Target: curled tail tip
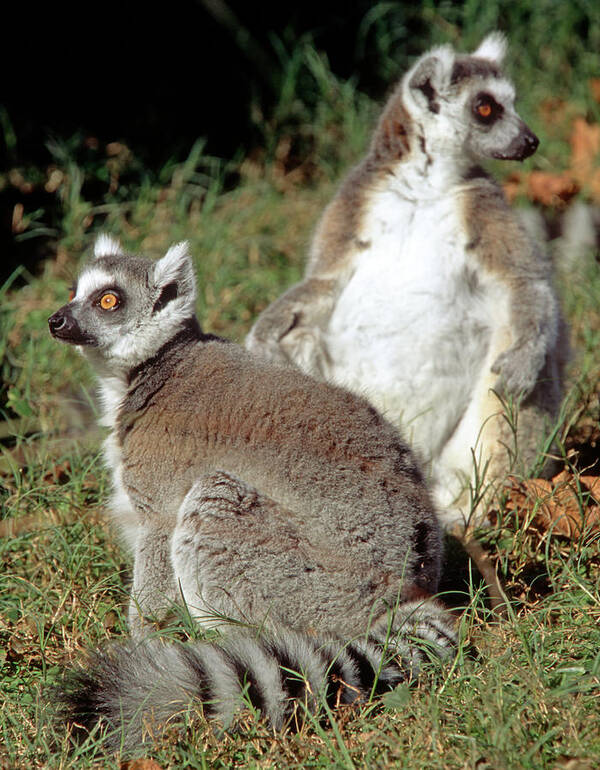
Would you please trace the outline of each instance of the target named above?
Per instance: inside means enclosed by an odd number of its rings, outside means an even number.
[[[442,603],[433,598],[426,601],[412,601],[403,607],[403,627],[414,635],[431,644],[433,649],[438,651],[439,657],[446,658],[450,656],[458,643],[458,635],[456,627],[456,619]]]
[[[393,613],[380,620],[371,631],[371,636],[383,646],[391,650],[404,660],[412,679],[418,675],[422,663],[429,659],[446,660],[452,656],[458,644],[458,636],[456,628],[456,619],[442,603],[433,598],[409,600],[395,609]]]

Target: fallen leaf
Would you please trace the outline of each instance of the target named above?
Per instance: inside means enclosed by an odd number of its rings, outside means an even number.
[[[600,531],[600,476],[577,476],[567,471],[563,471],[550,481],[538,478],[523,480],[511,479],[506,507],[507,510],[528,511],[533,514],[532,524],[542,530],[571,539],[577,539],[583,531]]]
[[[560,208],[564,207],[566,203],[578,193],[580,188],[573,174],[569,172],[553,173],[538,171],[532,171],[527,178],[527,195],[532,201],[540,203],[546,206],[550,206]]]
[[[598,102],[600,102],[600,78],[592,78],[589,82],[590,90],[594,99]]]
[[[582,486],[589,492],[591,497],[596,504],[600,504],[600,476],[579,475],[579,480]]]
[[[576,181],[581,185],[587,184],[598,167],[597,157],[600,152],[600,124],[591,124],[580,117],[574,120],[570,138],[571,152],[571,171]]]

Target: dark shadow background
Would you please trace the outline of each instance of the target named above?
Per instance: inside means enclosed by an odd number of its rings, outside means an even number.
[[[332,72],[343,80],[355,75],[358,88],[379,98],[391,85],[382,74],[376,45],[358,45],[365,16],[375,7],[375,0],[305,0],[296,3],[234,0],[173,0],[158,4],[136,0],[90,2],[15,2],[3,4],[0,52],[0,177],[16,169],[46,169],[53,161],[46,142],[76,138],[78,164],[85,167],[85,138],[90,136],[99,147],[118,141],[130,148],[144,171],[158,173],[165,163],[185,160],[198,137],[207,140],[203,152],[226,159],[265,144],[260,122],[251,118],[252,104],[269,117],[277,101],[283,68],[273,40],[279,40],[287,56],[309,36],[318,50],[326,53]],[[22,239],[12,232],[12,220],[16,204],[22,204],[26,213],[39,211],[42,224],[51,226],[58,199],[44,190],[43,179],[29,189],[6,179],[0,186],[0,284],[21,264],[31,269],[51,251],[55,239],[52,235]],[[401,42],[401,54],[406,58],[420,53],[426,34],[418,7],[400,2],[394,9],[395,26],[406,14],[406,23],[393,30]],[[86,187],[86,199],[96,200],[95,191]]]
[[[207,152],[229,158],[239,147],[250,148],[258,138],[249,118],[250,101],[257,99],[267,112],[274,99],[274,72],[279,62],[270,40],[274,34],[289,47],[310,32],[318,49],[326,52],[334,74],[347,79],[357,70],[357,31],[373,1],[305,0],[301,3],[206,0],[174,0],[156,5],[138,0],[79,3],[58,1],[50,3],[22,3],[2,10],[5,24],[0,54],[3,74],[0,98],[16,134],[17,148],[3,153],[2,168],[24,161],[43,163],[49,158],[43,142],[51,135],[67,137],[80,130],[104,141],[121,140],[130,146],[146,163],[157,164],[188,151],[192,142],[200,136],[208,138]],[[361,57],[359,86],[367,91],[379,89],[376,60],[370,61],[368,51]],[[420,41],[415,41],[415,52],[419,52]]]

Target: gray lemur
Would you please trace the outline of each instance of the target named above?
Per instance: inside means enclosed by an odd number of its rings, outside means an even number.
[[[123,731],[126,747],[137,745],[148,722],[166,723],[193,697],[203,701],[205,711],[227,721],[244,691],[278,728],[293,714],[292,695],[309,703],[320,694],[345,702],[395,684],[417,669],[421,653],[411,637],[430,642],[443,657],[456,641],[451,616],[433,599],[440,573],[441,531],[418,465],[398,433],[366,401],[338,387],[316,381],[292,367],[270,363],[225,340],[203,333],[195,317],[195,278],[186,243],[175,245],[158,262],[123,254],[117,242],[103,235],[96,243],[94,260],[83,269],[69,302],[48,320],[54,338],[78,346],[99,377],[103,408],[102,423],[110,428],[104,453],[114,481],[113,515],[135,555],[130,624],[138,639],[101,653],[67,680],[64,691],[74,725],[92,726],[102,717],[115,731],[116,746]],[[162,618],[171,603],[183,601],[201,627],[218,626],[225,617],[267,629],[229,637],[223,644],[169,645],[143,638],[144,617]],[[290,669],[306,676],[304,687]]]
[[[459,528],[482,517],[484,507],[473,505],[482,493],[482,475],[491,489],[505,477],[518,450],[522,471],[534,463],[556,419],[562,393],[562,373],[567,347],[565,328],[552,282],[552,265],[531,240],[508,205],[499,185],[476,165],[480,159],[522,160],[536,151],[538,140],[514,110],[515,88],[500,71],[506,48],[504,37],[493,32],[472,55],[458,55],[448,45],[433,49],[420,58],[400,81],[384,107],[365,158],[348,175],[323,215],[313,239],[305,278],[269,306],[257,320],[246,341],[247,348],[275,361],[292,363],[316,377],[338,383],[368,398],[404,435],[420,457],[431,478],[434,498],[444,525]]]

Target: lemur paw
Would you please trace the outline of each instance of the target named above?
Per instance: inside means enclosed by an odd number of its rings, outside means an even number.
[[[497,358],[492,367],[492,372],[499,375],[495,389],[510,395],[524,397],[528,396],[535,387],[539,373],[543,365],[545,356],[543,351],[534,343],[527,343],[518,346],[514,346],[504,352]]]
[[[257,333],[252,329],[246,340],[245,345],[248,350],[253,353],[266,358],[274,363],[285,364],[289,364],[289,359],[285,354],[280,345],[280,335],[276,333],[270,333],[266,334],[262,333]]]
[[[283,346],[289,334],[300,326],[302,321],[302,308],[291,305],[284,312],[274,313],[264,315],[251,330],[246,340],[246,348],[252,352],[264,355],[273,362],[290,364],[290,359]]]
[[[328,357],[326,353],[320,330],[315,327],[298,327],[291,330],[281,341],[281,347],[290,361],[307,374],[314,376],[318,378],[323,375],[323,366]]]
[[[221,471],[215,471],[195,483],[186,496],[179,510],[179,524],[186,525],[194,520],[199,521],[211,519],[227,519],[241,515],[251,510],[257,501],[257,493],[254,489],[232,475]]]

